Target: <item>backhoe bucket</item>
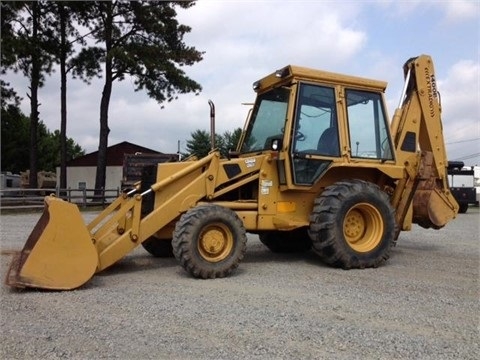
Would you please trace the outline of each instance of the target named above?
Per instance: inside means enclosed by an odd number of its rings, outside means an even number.
[[[90,234],[76,205],[51,196],[45,198],[45,207],[42,215],[26,242],[22,251],[14,257],[7,275],[6,284],[10,286],[22,288],[27,287],[60,290],[74,289],[86,283],[94,274],[98,263],[98,255],[95,247],[92,242]]]

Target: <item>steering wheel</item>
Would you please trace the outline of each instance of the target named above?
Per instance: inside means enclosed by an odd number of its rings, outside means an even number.
[[[306,137],[302,132],[298,131],[296,131],[295,136],[295,140],[298,141],[305,141]]]

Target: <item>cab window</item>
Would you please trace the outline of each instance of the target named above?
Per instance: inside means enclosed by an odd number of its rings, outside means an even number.
[[[351,156],[358,158],[364,158],[388,160],[393,158],[391,148],[388,126],[383,105],[381,94],[354,90],[346,90],[348,123],[349,129]]]
[[[305,153],[329,156],[339,156],[338,130],[335,107],[334,88],[306,84],[302,84],[300,88],[299,98],[297,106],[296,123],[294,138],[294,152],[301,152]]]
[[[293,173],[295,183],[298,184],[312,185],[321,175],[331,162],[331,157],[338,157],[340,154],[336,108],[335,93],[334,88],[302,83],[299,88],[298,100],[296,108],[295,124],[294,128],[292,153]],[[319,155],[327,159],[312,159],[307,155]]]
[[[285,125],[290,89],[281,87],[274,89],[266,93],[259,95],[253,109],[252,114],[241,151],[243,153],[270,150],[272,139],[282,140],[284,135],[283,133]]]

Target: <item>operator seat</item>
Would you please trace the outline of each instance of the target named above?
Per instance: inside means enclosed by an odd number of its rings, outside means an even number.
[[[329,127],[322,133],[319,139],[317,147],[318,152],[323,155],[335,156],[339,156],[339,147],[338,136],[337,131],[335,127]]]

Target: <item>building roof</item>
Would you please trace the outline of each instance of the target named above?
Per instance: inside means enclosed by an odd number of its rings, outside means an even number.
[[[162,153],[151,149],[128,142],[125,141],[111,146],[107,147],[107,166],[122,166],[123,164],[125,154],[145,153],[146,154],[162,154]],[[67,162],[67,167],[86,166],[97,166],[98,150],[80,157],[78,157]]]

